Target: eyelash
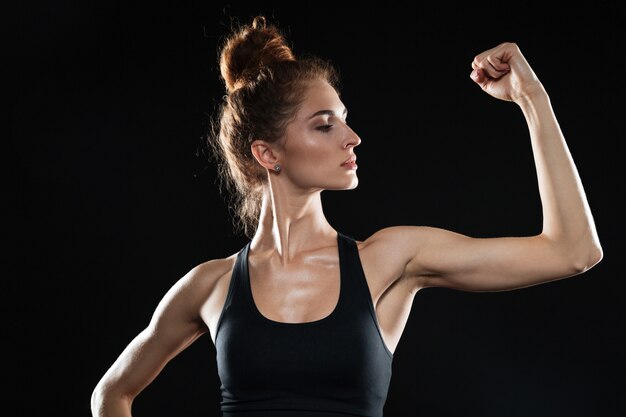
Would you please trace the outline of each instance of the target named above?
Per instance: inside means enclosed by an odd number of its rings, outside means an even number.
[[[323,126],[317,127],[316,129],[321,131],[324,132],[328,132],[333,125],[325,125]]]

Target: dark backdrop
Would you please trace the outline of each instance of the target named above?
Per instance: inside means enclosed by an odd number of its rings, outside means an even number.
[[[584,185],[606,257],[589,272],[564,280],[510,292],[480,294],[431,287],[417,294],[404,335],[395,352],[393,376],[385,409],[385,416],[626,416],[624,369],[624,277],[619,266],[623,258],[624,132],[623,34],[618,31],[622,18],[616,6],[596,6],[555,11],[479,4],[461,9],[451,4],[435,6],[343,6],[337,2],[301,2],[298,6],[260,1],[253,7],[204,1],[177,6],[116,4],[108,2],[32,2],[5,16],[6,67],[11,70],[4,89],[9,106],[9,137],[5,163],[10,193],[5,240],[9,244],[8,285],[3,306],[8,329],[5,360],[12,415],[89,415],[89,398],[94,385],[131,339],[148,324],[154,308],[170,286],[197,263],[235,253],[249,240],[233,233],[231,217],[217,186],[216,171],[202,146],[209,118],[224,92],[216,60],[218,43],[228,31],[232,17],[244,21],[261,12],[284,29],[296,53],[315,53],[334,62],[342,74],[342,99],[349,108],[351,125],[363,140],[358,149],[360,186],[350,192],[323,192],[324,210],[332,226],[362,241],[380,228],[395,225],[430,225],[477,237],[532,235],[541,232],[541,206],[530,140],[523,115],[516,105],[488,97],[469,77],[473,56],[504,41],[516,42],[546,87]],[[219,387],[213,343],[207,334],[173,360],[133,404],[135,416],[219,416]]]

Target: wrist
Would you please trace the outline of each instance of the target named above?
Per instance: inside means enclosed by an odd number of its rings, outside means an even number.
[[[552,113],[550,98],[544,89],[535,91],[531,94],[527,94],[523,96],[518,100],[515,101],[522,111],[529,125],[539,124],[544,115]]]
[[[548,95],[545,89],[541,83],[539,82],[528,88],[518,97],[513,100],[519,106],[523,108],[525,107],[534,105],[536,102],[543,101],[548,99]]]

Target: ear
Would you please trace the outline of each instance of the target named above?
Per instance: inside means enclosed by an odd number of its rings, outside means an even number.
[[[254,140],[251,145],[251,151],[256,160],[265,168],[271,171],[274,169],[274,165],[280,161],[280,152],[272,147],[269,143],[259,139],[260,140]]]

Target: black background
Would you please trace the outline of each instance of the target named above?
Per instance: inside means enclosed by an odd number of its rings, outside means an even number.
[[[198,263],[235,253],[249,240],[234,233],[228,210],[217,187],[216,170],[203,148],[209,118],[225,91],[218,74],[217,47],[234,18],[244,22],[259,12],[283,28],[296,54],[310,52],[331,60],[342,72],[342,100],[350,110],[350,124],[363,140],[358,149],[360,186],[348,192],[325,191],[322,195],[327,218],[335,228],[362,241],[381,228],[394,225],[432,225],[476,237],[523,236],[541,232],[541,204],[528,130],[519,107],[490,97],[469,79],[473,56],[504,41],[516,42],[546,88],[581,177],[605,254],[602,262],[582,275],[521,290],[481,294],[432,287],[417,293],[406,329],[395,353],[393,375],[385,410],[385,416],[626,416],[624,367],[625,285],[622,272],[624,124],[623,40],[621,11],[612,3],[551,11],[520,4],[505,6],[478,4],[460,8],[451,3],[434,6],[346,6],[333,2],[255,2],[253,7],[233,3],[187,2],[183,5],[92,3],[75,1],[23,5],[5,18],[6,96],[9,105],[9,140],[4,159],[9,186],[5,234],[10,256],[3,312],[8,328],[5,359],[11,415],[89,415],[89,397],[96,383],[131,339],[146,326],[157,303],[173,283]],[[173,360],[133,404],[134,416],[219,416],[219,384],[212,341],[207,334]]]

